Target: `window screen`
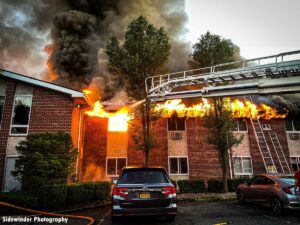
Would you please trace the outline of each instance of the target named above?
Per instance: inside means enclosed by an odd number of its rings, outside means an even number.
[[[185,118],[173,117],[168,119],[168,131],[185,131]]]
[[[117,176],[119,174],[123,167],[125,167],[127,162],[126,158],[108,158],[107,161],[107,175],[112,176]]]
[[[170,157],[169,160],[169,170],[170,174],[188,174],[188,168],[187,157]]]
[[[251,158],[249,157],[234,157],[233,160],[234,167],[234,171],[235,175],[249,175],[253,174],[253,170],[252,167]]]
[[[32,101],[32,96],[15,95],[14,108],[12,121],[11,130],[11,134],[27,134],[28,130],[29,120],[31,107]]]

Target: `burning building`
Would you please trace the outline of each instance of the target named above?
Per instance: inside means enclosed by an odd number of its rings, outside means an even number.
[[[2,189],[6,191],[18,188],[20,184],[14,180],[10,173],[13,169],[15,160],[19,156],[14,147],[20,142],[25,139],[28,134],[63,131],[70,133],[73,139],[73,145],[79,149],[77,169],[77,177],[79,181],[87,181],[110,180],[116,178],[122,168],[127,165],[143,165],[145,160],[143,151],[136,141],[142,136],[139,124],[132,111],[140,102],[128,107],[123,104],[104,104],[99,101],[91,103],[88,91],[83,92],[77,91],[54,84],[7,71],[0,70],[0,157],[0,173],[2,184]],[[203,127],[204,122],[201,118],[211,106],[207,100],[203,99],[195,104],[187,104],[179,100],[174,100],[163,103],[157,104],[154,110],[158,117],[151,122],[152,142],[150,154],[150,165],[164,166],[168,171],[171,177],[176,180],[183,179],[220,179],[222,175],[221,166],[218,153],[214,146],[207,143],[207,128]],[[271,172],[288,172],[287,168],[292,170],[300,167],[300,120],[287,119],[287,110],[278,111],[267,105],[246,101],[241,98],[228,102],[228,106],[232,111],[236,121],[235,134],[244,136],[242,143],[238,146],[233,148],[230,155],[231,160],[228,177],[251,176],[258,173]],[[262,153],[267,148],[273,163],[267,162],[267,155]],[[256,123],[260,124],[258,129]]]

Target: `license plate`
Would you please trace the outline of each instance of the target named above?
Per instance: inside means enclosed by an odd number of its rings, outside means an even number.
[[[139,193],[139,198],[144,199],[149,199],[150,197],[150,193],[141,193],[140,195]]]

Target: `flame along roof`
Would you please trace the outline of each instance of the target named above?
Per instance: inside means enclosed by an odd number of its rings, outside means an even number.
[[[24,75],[1,69],[0,70],[0,76],[9,78],[24,82],[30,84],[36,85],[42,87],[50,89],[66,94],[70,95],[73,98],[83,98],[86,100],[87,100],[85,95],[83,92],[68,88],[59,85],[44,81],[34,78]]]

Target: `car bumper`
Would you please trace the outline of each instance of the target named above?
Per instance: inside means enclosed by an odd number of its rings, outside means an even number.
[[[116,205],[115,204],[112,208],[112,216],[138,216],[157,215],[165,216],[168,215],[176,215],[177,211],[177,206],[175,203],[171,203],[169,207],[165,207],[163,208],[159,207],[153,208],[121,208],[120,206]]]

